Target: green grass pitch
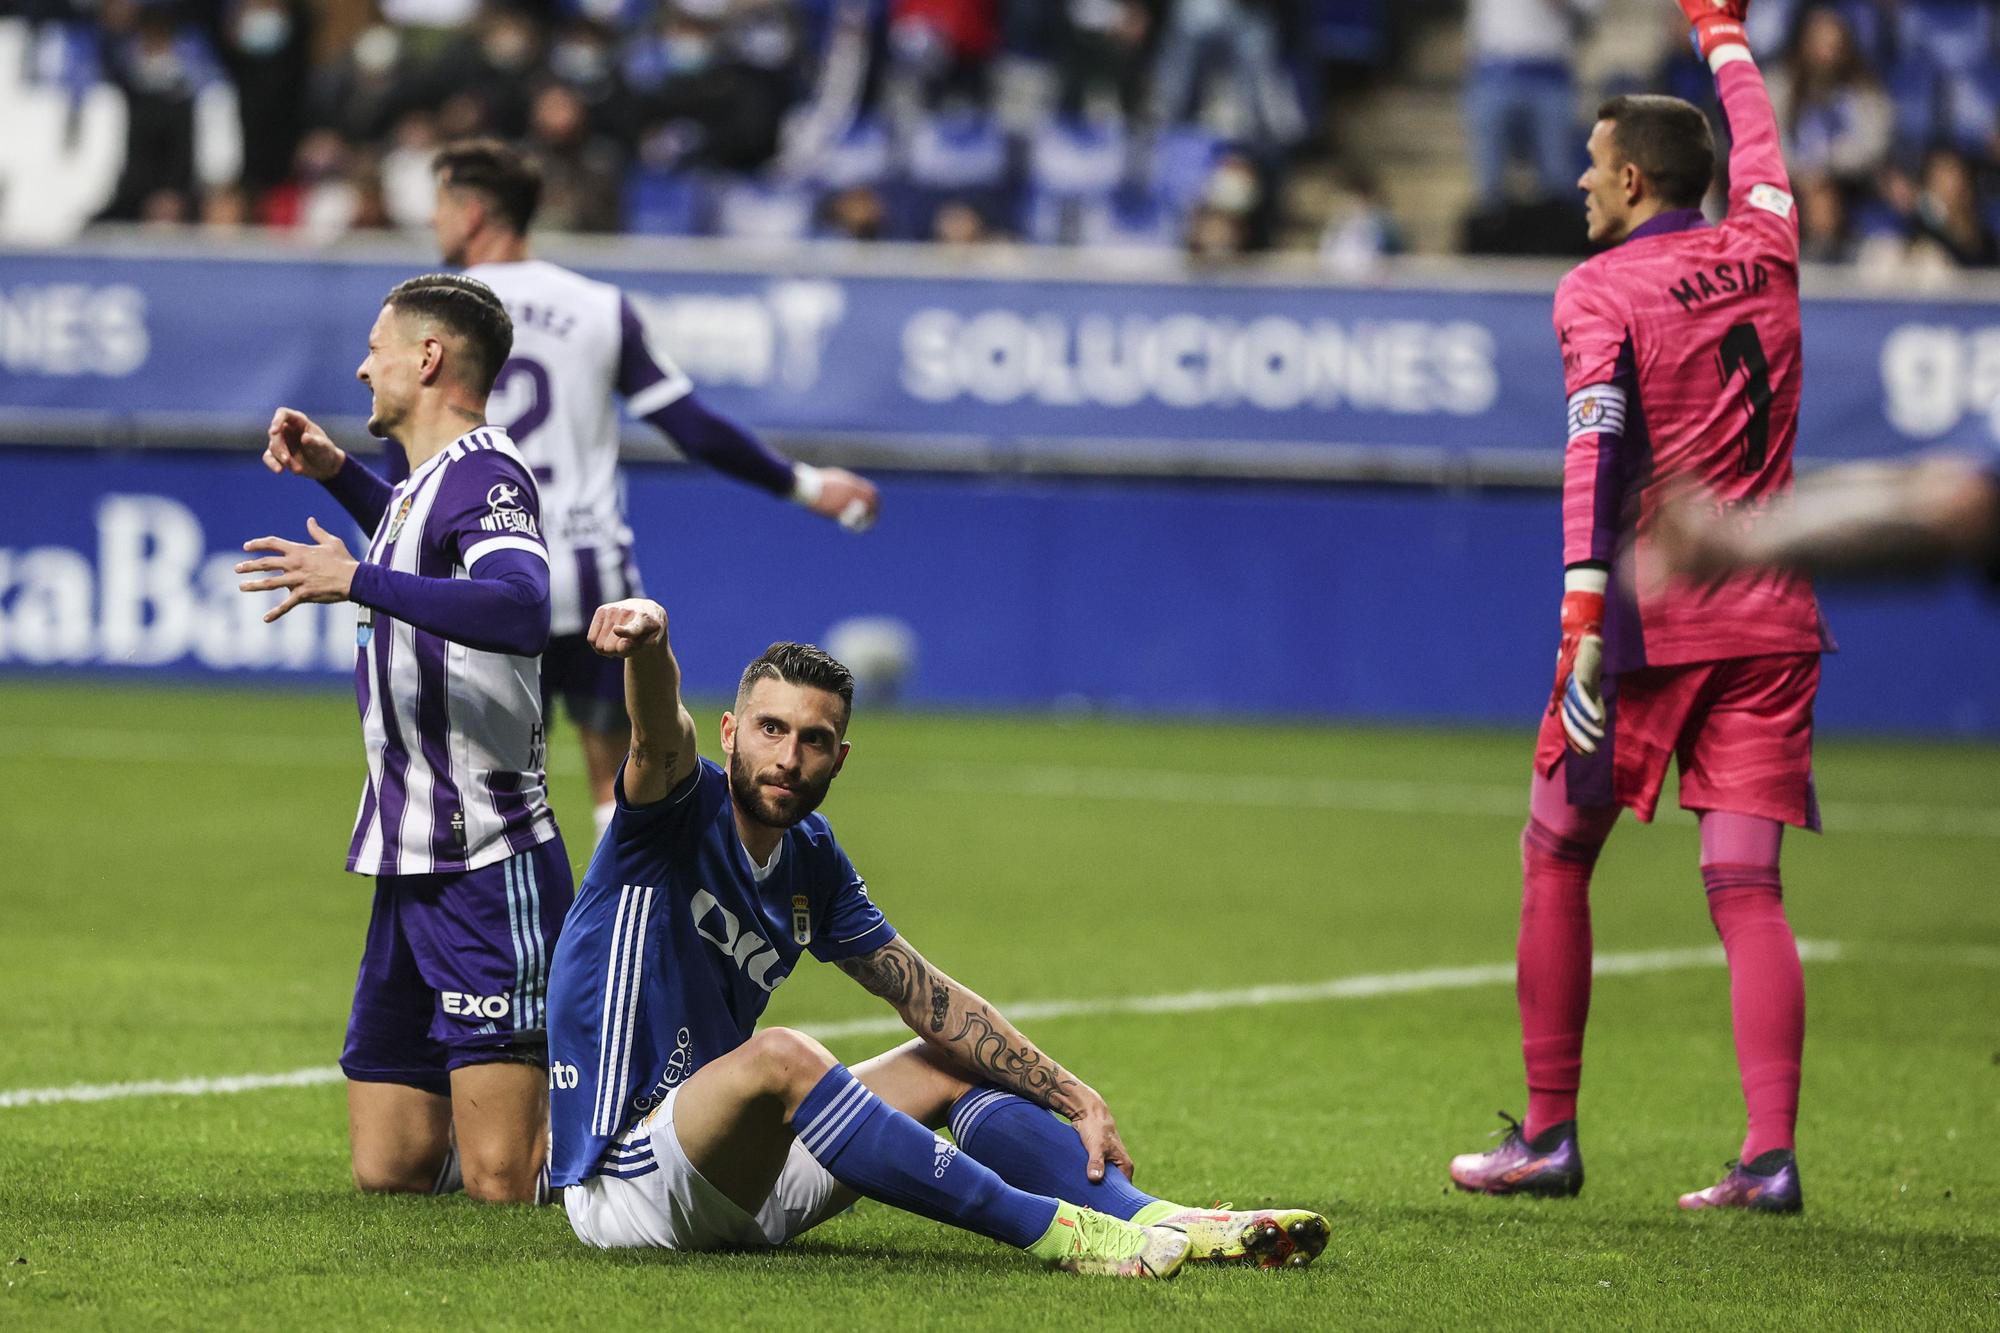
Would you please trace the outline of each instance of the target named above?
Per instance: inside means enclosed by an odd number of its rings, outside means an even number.
[[[1512,992],[1504,981],[1169,1012],[1089,1013],[1026,1023],[1034,1037],[1108,1096],[1150,1188],[1187,1202],[1285,1200],[1327,1211],[1336,1236],[1318,1266],[1303,1272],[1192,1271],[1172,1284],[1115,1284],[1050,1275],[992,1244],[868,1204],[773,1254],[694,1256],[586,1252],[557,1212],[356,1196],[349,1187],[339,1086],[0,1106],[0,1328],[1063,1327],[1992,1327],[2000,1323],[2000,893],[2000,750],[1838,741],[1821,747],[1831,834],[1790,840],[1786,877],[1798,935],[1827,947],[1807,965],[1810,1016],[1801,1141],[1809,1212],[1801,1219],[1679,1215],[1674,1195],[1715,1179],[1742,1130],[1723,970],[1691,963],[1599,979],[1582,1114],[1590,1186],[1569,1203],[1478,1199],[1445,1190],[1445,1163],[1522,1104]],[[930,956],[999,1002],[1106,1000],[1505,963],[1511,958],[1529,733],[1331,728],[1284,720],[1212,725],[863,714],[827,811],[890,917]],[[334,1061],[370,895],[338,867],[361,778],[352,705],[340,696],[14,684],[0,685],[0,1090],[291,1071]],[[1618,954],[1710,947],[1689,818],[1615,834],[1596,882],[1598,950]],[[834,969],[805,966],[777,997],[770,1018],[810,1026],[886,1012]],[[589,827],[569,734],[556,734],[557,806],[574,830]],[[863,1058],[890,1037],[836,1040],[842,1058]]]

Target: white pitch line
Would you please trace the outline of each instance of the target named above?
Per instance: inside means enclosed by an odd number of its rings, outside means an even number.
[[[1371,998],[1512,984],[1516,964],[1505,963],[1347,976],[1313,983],[1269,985],[1142,996],[1020,1002],[1001,1007],[1015,1021],[1042,1021],[1074,1017],[1175,1014]],[[345,1077],[337,1066],[317,1066],[280,1073],[22,1089],[0,1092],[0,1109],[67,1103],[85,1103],[148,1096],[207,1096],[338,1083]],[[1719,946],[1701,948],[1600,954],[1592,969],[1598,976],[1627,976],[1722,967],[1726,960]],[[801,1025],[802,1030],[822,1041],[906,1031],[899,1017],[883,1016],[849,1021]],[[1839,961],[1844,955],[1838,942],[1799,941],[1800,958],[1809,962]]]
[[[937,794],[1290,810],[1310,809],[1366,814],[1471,816],[1521,821],[1526,813],[1528,785],[1375,778],[1341,778],[1202,773],[1167,769],[964,763],[887,767],[849,779],[870,791],[916,796]],[[276,736],[204,735],[197,742],[173,733],[80,729],[0,728],[0,756],[69,760],[185,764],[191,755],[241,766],[294,769],[304,766],[362,770],[360,746],[318,737],[288,741]],[[1830,831],[1902,835],[2000,838],[2000,808],[1839,800],[1822,803]],[[572,751],[551,755],[551,771],[562,776],[581,771]],[[1685,814],[1666,805],[1661,820],[1685,822]]]

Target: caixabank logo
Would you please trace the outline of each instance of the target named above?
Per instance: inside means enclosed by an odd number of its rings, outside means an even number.
[[[194,510],[176,498],[154,494],[111,494],[96,506],[94,530],[66,542],[0,547],[0,664],[32,667],[77,666],[314,672],[351,670],[354,658],[355,608],[350,604],[301,606],[273,625],[262,622],[276,595],[244,595],[232,567],[243,556],[227,544],[215,542]]]

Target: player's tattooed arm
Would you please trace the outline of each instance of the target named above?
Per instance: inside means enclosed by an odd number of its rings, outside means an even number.
[[[662,800],[692,772],[699,760],[694,723],[680,696],[681,673],[668,637],[666,611],[658,604],[642,597],[598,607],[587,634],[595,652],[625,661],[625,688],[627,711],[631,721],[631,741],[624,779],[624,798],[637,806]]]
[[[839,963],[848,975],[896,1008],[905,1023],[925,1041],[951,1057],[970,1081],[1002,1087],[1072,1120],[1089,1154],[1088,1172],[1093,1180],[1101,1179],[1108,1162],[1131,1176],[1134,1168],[1109,1109],[1099,1094],[1047,1055],[980,996],[929,963],[900,935],[877,951]]]
[[[874,994],[890,1003],[918,1035],[951,1053],[971,1073],[1072,1118],[1082,1115],[1089,1103],[1087,1087],[1041,1051],[981,997],[925,961],[901,936],[877,951],[839,963],[843,970]]]

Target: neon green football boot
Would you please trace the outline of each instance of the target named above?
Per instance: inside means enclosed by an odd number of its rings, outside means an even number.
[[[1146,1225],[1181,1230],[1190,1240],[1187,1258],[1191,1263],[1248,1264],[1267,1269],[1308,1266],[1325,1248],[1330,1238],[1330,1224],[1324,1216],[1306,1210],[1288,1209],[1231,1210],[1224,1205],[1213,1209],[1188,1209],[1162,1201],[1141,1210],[1132,1220]]]
[[[1190,1251],[1190,1238],[1182,1231],[1161,1226],[1140,1225],[1064,1202],[1045,1236],[1028,1250],[1043,1260],[1051,1270],[1110,1277],[1167,1279],[1175,1275]]]

